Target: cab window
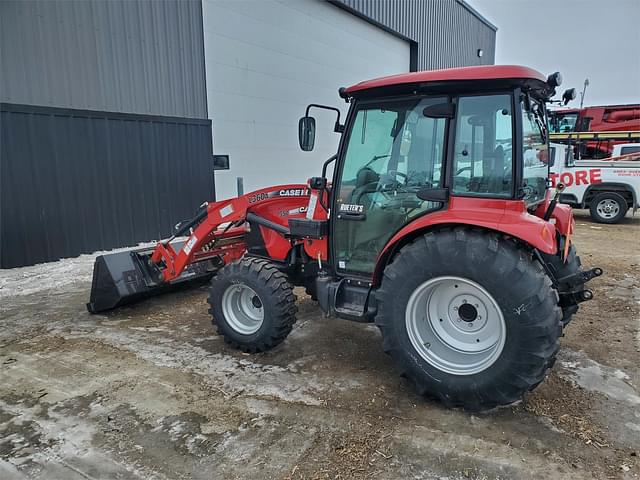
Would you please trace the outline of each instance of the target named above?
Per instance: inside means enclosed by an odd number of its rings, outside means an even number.
[[[511,95],[495,95],[460,97],[458,103],[454,152],[452,194],[468,196],[482,196],[506,198],[512,197],[513,187],[512,173],[513,155],[512,149],[513,129],[512,124]]]

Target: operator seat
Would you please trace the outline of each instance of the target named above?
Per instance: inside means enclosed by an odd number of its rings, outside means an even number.
[[[362,197],[367,194],[375,192],[380,178],[379,174],[369,167],[363,167],[357,172],[355,187],[351,195],[350,204],[357,205],[363,205],[362,201],[364,200]]]

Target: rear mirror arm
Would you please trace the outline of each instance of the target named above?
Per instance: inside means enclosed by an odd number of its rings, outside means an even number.
[[[340,119],[341,113],[339,109],[335,107],[319,104],[309,104],[306,109],[305,116],[309,117],[309,112],[312,107],[322,109],[334,111],[337,113],[337,117],[336,121],[334,125],[334,132],[338,133],[342,133],[344,130],[344,125],[340,123]]]

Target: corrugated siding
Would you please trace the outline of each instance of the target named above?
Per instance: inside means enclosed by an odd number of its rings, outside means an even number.
[[[192,216],[199,204],[214,199],[210,120],[172,118],[102,112],[95,112],[17,105],[0,104],[0,190],[0,269],[42,262],[110,248],[135,245],[139,242],[166,237],[178,221]]]
[[[417,69],[421,70],[474,65],[493,64],[495,60],[495,27],[479,16],[468,5],[458,0],[336,0],[335,4],[341,4],[411,40],[418,43]],[[483,57],[477,57],[478,48],[483,50]]]
[[[0,102],[197,118],[207,118],[201,5],[199,0],[111,0],[93,1],[1,0],[0,6]]]

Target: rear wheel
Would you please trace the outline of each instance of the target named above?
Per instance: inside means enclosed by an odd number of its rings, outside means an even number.
[[[385,271],[378,295],[379,311],[376,321],[382,332],[385,350],[393,357],[403,374],[414,382],[419,392],[438,398],[448,406],[482,410],[515,402],[542,381],[558,350],[561,327],[558,297],[542,267],[512,241],[502,239],[495,234],[463,228],[455,228],[428,234],[403,247]]]
[[[214,324],[227,343],[236,348],[252,353],[266,351],[281,343],[290,332],[296,320],[297,308],[295,304],[296,298],[286,275],[278,270],[275,266],[266,260],[247,257],[230,264],[221,269],[212,279],[208,301]]]
[[[594,221],[601,223],[612,224],[617,223],[624,218],[628,209],[627,203],[623,196],[614,192],[603,192],[596,195],[590,202],[590,215]]]

